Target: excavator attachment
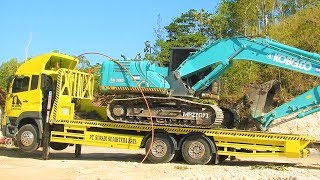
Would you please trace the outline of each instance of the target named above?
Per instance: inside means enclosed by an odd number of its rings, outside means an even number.
[[[280,87],[280,83],[276,80],[271,80],[249,90],[246,95],[247,102],[249,103],[251,114],[253,118],[256,118],[261,116],[271,111],[272,107],[272,101],[275,94],[279,91]]]

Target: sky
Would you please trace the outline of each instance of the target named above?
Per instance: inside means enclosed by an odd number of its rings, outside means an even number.
[[[28,56],[33,56],[57,50],[63,53],[76,56],[82,53],[89,52],[100,52],[117,59],[121,58],[121,54],[125,55],[128,59],[133,58],[139,53],[143,56],[144,42],[147,41],[154,42],[156,38],[154,30],[159,24],[163,27],[169,24],[174,18],[191,9],[201,9],[213,13],[218,5],[218,0],[146,0],[119,0],[115,1],[99,0],[56,0],[52,1],[30,0],[12,0],[0,2],[0,63],[5,62],[12,58],[16,58],[21,62]],[[91,56],[87,57],[92,64],[99,63],[102,59],[98,57]],[[159,14],[161,20],[158,21]]]

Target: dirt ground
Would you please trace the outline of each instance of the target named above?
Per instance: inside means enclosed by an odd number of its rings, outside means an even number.
[[[270,132],[281,133],[297,134],[304,135],[308,135],[313,137],[317,139],[317,141],[320,141],[320,112],[310,115],[305,117],[301,119],[295,119],[291,121],[281,124],[269,129]],[[284,118],[283,118],[274,122],[275,124],[280,121],[285,119],[288,118],[288,117]],[[291,115],[293,116],[297,115],[295,114]]]
[[[74,147],[69,147],[62,151],[55,151],[51,149],[50,160],[41,160],[42,151],[40,150],[34,153],[24,153],[15,148],[9,148],[2,146],[0,148],[0,179],[96,179],[190,179],[320,179],[320,156],[319,151],[313,150],[309,157],[300,159],[278,158],[273,159],[269,158],[261,158],[257,159],[243,158],[232,161],[227,160],[218,165],[188,165],[183,162],[176,162],[165,164],[151,164],[147,162],[142,164],[140,162],[144,156],[144,151],[123,150],[106,148],[84,146],[82,149],[82,154],[80,158],[74,158]]]

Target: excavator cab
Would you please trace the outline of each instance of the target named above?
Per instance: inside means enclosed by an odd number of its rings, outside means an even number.
[[[262,116],[267,113],[271,111],[272,109],[273,98],[280,88],[280,84],[279,81],[275,80],[271,80],[269,81],[264,83],[251,89],[247,92],[246,97],[247,102],[249,105],[251,114],[253,118],[256,118]]]
[[[175,47],[171,49],[171,58],[169,64],[169,72],[175,71],[180,65],[183,61],[184,61],[191,55],[199,50],[198,48],[189,48],[179,47]],[[217,81],[213,82],[210,86],[203,90],[196,93],[195,96],[205,98],[214,99],[218,99],[220,93],[221,83],[221,82],[217,80]],[[198,81],[202,79],[212,71],[212,67],[210,67],[191,76],[184,79],[183,80],[185,84],[189,87],[191,87],[195,85]]]

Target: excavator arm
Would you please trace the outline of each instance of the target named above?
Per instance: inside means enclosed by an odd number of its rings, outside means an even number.
[[[166,79],[168,82],[175,96],[192,96],[196,93],[205,89],[214,81],[220,77],[232,64],[233,61],[246,60],[274,66],[314,76],[320,76],[320,54],[312,53],[306,51],[282,44],[267,38],[260,38],[234,37],[233,38],[223,39],[219,40],[190,56],[174,71],[169,74]],[[319,111],[320,97],[320,87],[317,86],[289,102],[282,105],[265,114],[265,113],[260,110],[258,114],[254,106],[252,109],[252,116],[261,124],[263,129],[267,129],[273,120],[292,114],[296,112],[301,112],[295,117],[300,118],[309,114]],[[212,71],[194,85],[192,87],[188,87],[183,80],[188,77],[212,67],[214,67]]]

